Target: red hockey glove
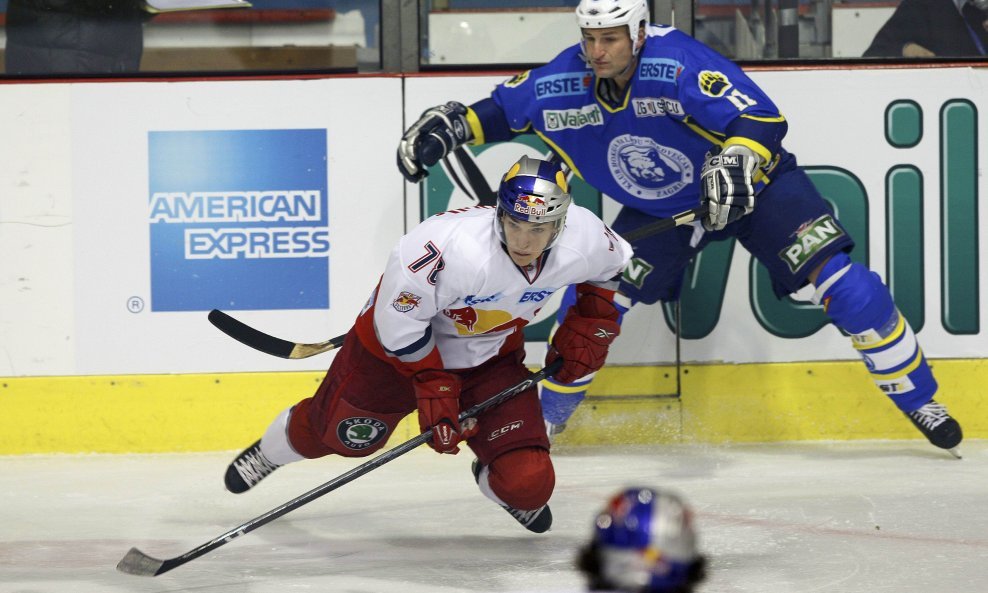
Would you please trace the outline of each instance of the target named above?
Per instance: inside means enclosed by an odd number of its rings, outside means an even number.
[[[459,400],[462,382],[458,376],[439,370],[425,370],[414,375],[414,389],[417,400],[419,424],[422,432],[432,429],[433,433],[429,446],[440,453],[455,454],[459,452],[458,443],[476,434],[478,430],[474,419],[466,419],[462,427],[457,419],[460,411]]]
[[[609,346],[620,333],[620,325],[617,321],[619,314],[609,299],[602,296],[608,292],[581,284],[578,288],[579,295],[576,305],[570,309],[554,336],[546,360],[546,366],[560,356],[564,359],[563,367],[554,375],[554,379],[561,383],[571,383],[600,369],[605,362]]]

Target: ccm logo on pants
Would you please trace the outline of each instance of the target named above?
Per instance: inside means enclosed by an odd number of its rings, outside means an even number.
[[[491,432],[487,439],[490,442],[504,435],[513,430],[520,429],[524,425],[524,421],[518,420],[503,426],[502,427]]]

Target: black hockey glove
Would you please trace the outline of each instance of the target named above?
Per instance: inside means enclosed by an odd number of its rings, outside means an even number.
[[[754,152],[744,146],[734,145],[725,150],[725,152],[708,156],[701,171],[701,202],[707,206],[708,212],[703,221],[704,228],[711,231],[720,230],[753,210],[755,205],[755,195],[753,178],[761,160]]]
[[[411,182],[418,182],[428,174],[425,168],[433,165],[452,151],[472,139],[472,134],[466,119],[467,107],[458,102],[452,101],[445,104],[428,109],[420,116],[419,120],[406,131],[401,140],[397,152],[397,160],[398,168],[406,179]]]

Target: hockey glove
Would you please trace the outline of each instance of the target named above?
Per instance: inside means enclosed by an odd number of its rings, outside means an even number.
[[[458,376],[439,370],[428,370],[417,373],[414,377],[414,389],[417,400],[419,425],[422,432],[432,429],[433,433],[429,446],[440,453],[456,454],[460,451],[457,443],[475,435],[477,431],[476,420],[472,418],[465,420],[462,427],[457,418],[460,412],[459,400],[462,382]]]
[[[608,352],[609,346],[620,333],[620,325],[617,321],[619,314],[611,301],[596,291],[580,294],[576,303],[569,311],[553,337],[546,359],[546,366],[561,356],[564,362],[562,368],[552,377],[560,383],[571,383],[598,370],[604,365]],[[578,292],[586,285],[581,285],[578,288]]]
[[[703,220],[704,229],[711,231],[722,230],[728,224],[733,222],[752,211],[755,205],[755,195],[753,178],[761,160],[755,153],[746,147],[734,144],[722,153],[708,156],[701,171],[701,202],[707,206],[708,213]]]
[[[472,134],[466,119],[467,107],[458,102],[453,101],[426,110],[414,124],[406,131],[401,140],[397,152],[398,169],[409,182],[418,182],[428,174],[425,168],[433,165],[454,150],[472,139]]]

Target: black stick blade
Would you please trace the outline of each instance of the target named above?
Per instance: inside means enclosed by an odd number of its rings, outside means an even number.
[[[332,350],[341,346],[346,336],[339,336],[323,342],[313,343],[298,343],[274,337],[255,329],[219,310],[213,309],[208,315],[208,320],[221,331],[232,338],[252,348],[273,356],[289,359],[299,359],[306,358]]]
[[[124,573],[140,576],[156,576],[162,572],[164,561],[148,556],[137,548],[133,546],[116,566],[117,570]]]
[[[283,358],[290,358],[295,347],[295,343],[268,335],[253,328],[217,309],[213,309],[208,315],[208,320],[218,329],[232,338],[248,346],[271,355]]]

